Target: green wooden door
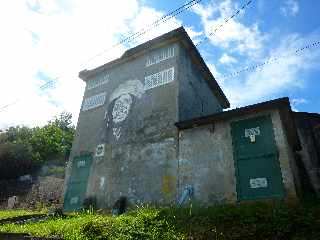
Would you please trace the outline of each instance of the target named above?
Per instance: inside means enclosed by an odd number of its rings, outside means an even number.
[[[81,155],[73,158],[71,174],[69,180],[67,189],[64,200],[64,211],[68,212],[73,211],[77,211],[82,208],[87,188],[88,181],[92,160],[92,154],[84,154],[86,155]]]
[[[237,184],[237,193],[238,201],[243,200],[252,200],[262,198],[282,198],[284,194],[281,172],[278,158],[279,156],[275,141],[272,122],[270,116],[265,116],[263,117],[254,118],[233,122],[231,125],[232,133],[233,151],[235,164]]]

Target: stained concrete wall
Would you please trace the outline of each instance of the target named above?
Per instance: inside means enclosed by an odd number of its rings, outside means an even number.
[[[297,152],[296,157],[296,164],[297,166],[296,173],[298,180],[297,182],[299,186],[300,194],[303,196],[317,195],[315,196],[320,197],[320,114],[304,113],[294,113],[295,120],[298,132],[302,147],[301,151]]]
[[[186,49],[182,46],[180,47],[179,64],[179,121],[182,121],[199,117],[204,116],[210,115],[218,112],[222,112],[223,108],[210,88],[197,67],[192,61]]]
[[[168,204],[174,202],[176,198],[177,182],[177,139],[178,133],[174,124],[178,119],[178,69],[177,60],[179,52],[178,45],[174,43],[164,45],[159,49],[147,52],[124,63],[105,70],[103,74],[109,74],[109,79],[107,83],[93,89],[86,88],[83,99],[105,92],[107,100],[103,106],[80,112],[70,159],[84,152],[89,152],[95,154],[96,147],[100,144],[105,144],[104,157],[94,157],[87,190],[87,195],[97,198],[98,208],[104,208],[111,207],[120,196],[126,196],[131,204],[148,203],[159,203]],[[174,66],[174,81],[148,90],[144,89],[144,81],[146,76],[162,71]],[[146,60],[151,55],[156,53],[169,46],[174,47],[174,57],[165,60],[147,67]],[[118,118],[114,115],[116,100],[121,98],[128,105],[126,109],[118,106]],[[71,165],[69,163],[66,184],[70,176]]]
[[[214,130],[212,125],[194,128],[181,131],[179,136],[179,192],[182,192],[185,186],[190,185],[194,187],[194,200],[201,203],[210,203],[210,204],[229,201],[232,202],[236,201],[236,197],[234,168],[232,152],[232,147],[229,123],[227,122],[219,122],[214,125]]]
[[[290,165],[293,155],[288,143],[278,111],[262,111],[253,115],[229,119],[224,121],[216,122],[213,130],[211,125],[186,130],[178,131],[174,124],[179,121],[220,112],[222,108],[197,69],[190,60],[186,51],[177,43],[167,43],[158,49],[149,51],[133,56],[130,60],[106,69],[100,74],[109,74],[109,80],[101,86],[91,89],[87,88],[84,94],[84,101],[89,97],[105,92],[106,100],[103,105],[89,110],[80,112],[70,159],[83,153],[90,152],[94,157],[89,179],[87,191],[87,197],[95,197],[99,208],[107,208],[112,206],[117,199],[122,196],[126,196],[131,204],[149,203],[166,205],[175,203],[185,186],[190,185],[194,186],[195,200],[203,203],[210,204],[218,202],[236,202],[236,191],[230,123],[237,120],[264,115],[271,115],[277,145],[280,153],[279,160],[282,171],[282,175],[287,197],[295,197],[295,189]],[[174,78],[172,82],[149,89],[145,88],[145,77],[173,67],[174,69]],[[148,57],[169,46],[174,46],[174,57],[159,62],[150,66],[146,66],[146,61]],[[103,156],[95,156],[95,150],[100,144],[104,145]],[[69,178],[71,166],[70,161],[66,174],[66,184]]]
[[[220,202],[235,202],[237,198],[236,193],[236,184],[231,131],[230,126],[231,122],[260,116],[270,115],[272,120],[275,139],[277,147],[279,151],[279,160],[285,192],[286,199],[296,199],[296,193],[292,171],[293,157],[293,153],[288,143],[279,114],[277,110],[271,111],[262,111],[255,114],[232,118],[222,121],[215,122],[213,125],[208,125],[184,130],[180,131],[179,138],[179,187],[180,193],[185,185],[192,185],[194,188],[194,195],[195,201],[204,204]]]

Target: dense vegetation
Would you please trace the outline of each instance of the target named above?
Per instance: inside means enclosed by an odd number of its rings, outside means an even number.
[[[63,112],[52,120],[42,127],[37,127],[31,128],[24,126],[11,127],[5,130],[0,132],[0,180],[3,179],[17,178],[19,176],[35,172],[43,163],[54,159],[64,163],[70,152],[75,129],[71,121],[72,117],[70,113]]]
[[[270,240],[311,240],[320,239],[320,202],[315,202],[311,204],[295,206],[289,206],[283,203],[258,203],[238,206],[232,205],[214,206],[206,208],[195,207],[191,205],[187,208],[164,208],[160,209],[148,208],[142,208],[125,214],[118,217],[113,217],[109,215],[102,215],[90,213],[84,213],[65,218],[54,218],[41,222],[22,225],[8,224],[0,227],[0,232],[18,232],[29,233],[36,236],[56,236],[65,239],[77,239],[81,240],[100,239],[209,239],[217,240],[218,239],[228,239],[249,240],[253,239]]]

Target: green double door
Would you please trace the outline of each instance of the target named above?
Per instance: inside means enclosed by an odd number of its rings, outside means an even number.
[[[64,203],[63,207],[65,212],[77,211],[81,210],[86,193],[92,160],[92,154],[84,154],[86,155],[81,155],[73,158],[71,174],[68,183],[67,190],[65,194]]]
[[[265,116],[263,117],[254,118],[233,122],[231,125],[232,133],[233,151],[235,164],[237,184],[237,195],[238,201],[245,200],[253,200],[263,198],[282,198],[284,194],[281,172],[279,161],[279,153],[275,141],[272,122],[270,116]]]

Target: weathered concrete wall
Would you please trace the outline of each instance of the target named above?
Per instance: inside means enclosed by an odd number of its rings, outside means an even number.
[[[288,144],[278,110],[272,111],[262,111],[253,115],[249,115],[240,117],[236,117],[214,123],[214,125],[208,125],[185,130],[182,130],[179,135],[179,181],[180,193],[185,185],[192,185],[194,188],[195,201],[202,203],[227,202],[232,202],[236,201],[236,184],[231,131],[230,126],[231,122],[266,115],[270,115],[272,120],[275,139],[279,152],[279,160],[285,192],[286,199],[296,199],[296,194],[292,170],[293,154]]]
[[[87,87],[84,95],[83,106],[85,106],[88,98],[104,93],[106,99],[98,107],[83,109],[80,113],[70,159],[83,153],[91,152],[94,157],[88,182],[87,197],[93,197],[97,199],[98,208],[109,208],[122,196],[126,196],[131,204],[149,203],[165,205],[175,203],[185,186],[192,185],[194,189],[194,196],[196,201],[207,204],[236,201],[236,185],[230,124],[233,121],[264,115],[270,115],[273,123],[275,139],[279,150],[279,161],[282,172],[282,176],[287,198],[295,197],[295,188],[291,168],[291,162],[293,155],[288,143],[278,111],[263,111],[243,117],[235,117],[222,121],[216,122],[213,129],[211,125],[180,131],[175,127],[174,123],[184,120],[212,114],[222,111],[222,107],[195,66],[191,62],[185,49],[176,43],[166,43],[158,49],[132,56],[126,61],[104,70],[93,77],[105,76],[104,83],[94,88]],[[169,47],[174,48],[174,54],[167,58],[163,57],[163,51]],[[104,146],[101,156],[96,156],[96,150],[97,146]],[[66,184],[70,176],[70,162],[66,174]],[[170,81],[164,82],[161,76],[169,79],[169,75],[173,77]],[[145,77],[162,72],[161,74],[149,78]],[[169,69],[173,70],[164,72]]]
[[[294,113],[297,128],[302,147],[302,150],[297,153],[296,155],[297,173],[296,173],[299,179],[298,181],[301,195],[307,195],[314,194],[318,197],[320,197],[320,114],[302,113]]]
[[[157,50],[148,52],[120,65],[115,66],[111,69],[106,69],[103,74],[109,74],[109,80],[101,86],[91,89],[86,88],[84,99],[105,92],[106,100],[103,105],[89,110],[80,112],[77,128],[70,159],[84,152],[90,152],[94,154],[96,148],[100,143],[105,145],[104,157],[94,157],[87,190],[87,196],[97,197],[99,208],[111,207],[120,196],[126,196],[131,204],[154,202],[168,204],[175,200],[176,194],[177,157],[177,139],[178,133],[174,124],[178,119],[178,74],[177,58],[179,51],[177,45],[170,43],[174,50],[174,56],[146,67],[146,60],[151,56],[156,55],[168,46],[164,46]],[[174,80],[165,84],[159,84],[151,89],[145,88],[145,77],[162,71],[174,67]],[[67,180],[70,176],[70,165],[67,172]]]
[[[180,47],[179,64],[179,121],[182,121],[199,117],[204,116],[210,115],[222,111],[223,109],[222,107],[204,79],[201,74],[197,67],[192,62],[190,57],[185,48]]]
[[[179,145],[179,192],[182,192],[185,186],[190,185],[194,187],[194,200],[203,203],[210,203],[210,204],[229,201],[232,202],[236,201],[235,179],[230,128],[228,122],[219,122],[214,125],[214,131],[212,125],[184,130],[180,132]]]
[[[288,138],[284,130],[284,126],[281,120],[280,115],[278,111],[273,111],[268,113],[272,116],[271,117],[273,125],[274,134],[279,153],[279,161],[282,174],[282,178],[284,186],[285,194],[285,198],[289,201],[297,199],[297,196],[294,176],[293,174],[293,170],[295,166],[294,159],[294,153],[290,146],[288,142]]]

